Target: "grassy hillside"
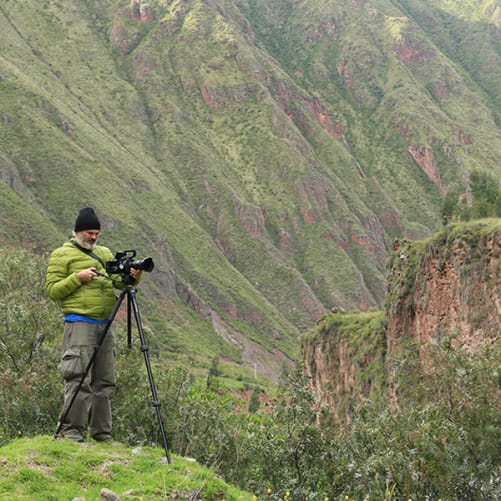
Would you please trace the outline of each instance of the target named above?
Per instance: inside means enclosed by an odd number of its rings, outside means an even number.
[[[501,134],[499,123],[499,13],[493,2],[442,2],[430,0],[418,6],[385,0],[290,3],[279,1],[244,0],[239,2],[108,0],[96,2],[6,0],[0,8],[0,206],[5,223],[0,227],[0,243],[26,245],[44,253],[64,242],[80,206],[95,206],[103,224],[102,242],[116,250],[136,248],[139,256],[153,256],[157,267],[141,286],[146,319],[157,333],[160,344],[174,355],[208,359],[219,356],[273,377],[282,363],[298,356],[298,336],[332,306],[363,310],[381,305],[385,292],[385,260],[394,237],[425,237],[440,224],[440,204],[449,189],[467,193],[470,172],[476,168],[500,176]]]
[[[167,464],[164,450],[147,447],[128,448],[116,442],[112,444],[78,444],[63,439],[55,440],[45,435],[29,439],[17,439],[0,448],[0,495],[2,499],[35,500],[83,499],[90,500],[109,499],[109,491],[129,499],[164,499],[251,500],[252,496],[227,484],[211,471],[193,461],[174,456],[171,464]]]

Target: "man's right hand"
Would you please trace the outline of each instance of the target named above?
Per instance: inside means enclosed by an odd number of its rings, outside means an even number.
[[[77,273],[77,278],[81,281],[79,282],[85,283],[91,281],[96,275],[97,277],[96,269],[94,268],[89,268],[87,269],[81,270],[81,271]]]

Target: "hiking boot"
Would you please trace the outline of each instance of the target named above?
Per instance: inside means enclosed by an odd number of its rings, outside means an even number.
[[[95,441],[100,442],[106,442],[111,440],[112,438],[110,434],[106,433],[100,433],[102,434],[97,434],[92,437]]]
[[[79,443],[83,443],[84,442],[84,438],[80,432],[78,430],[74,429],[65,429],[61,434],[62,437],[66,438]]]

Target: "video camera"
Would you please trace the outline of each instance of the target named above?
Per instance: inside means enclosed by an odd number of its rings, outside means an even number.
[[[123,277],[130,275],[130,269],[133,268],[147,272],[151,272],[154,268],[153,258],[149,257],[143,259],[135,260],[136,252],[135,250],[126,250],[121,252],[117,252],[114,259],[106,262],[105,268],[108,274],[119,274]]]

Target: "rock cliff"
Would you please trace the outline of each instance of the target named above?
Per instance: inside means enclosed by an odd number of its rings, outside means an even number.
[[[354,313],[334,313],[323,317],[314,329],[304,337],[302,349],[305,371],[321,401],[331,408],[336,419],[350,419],[350,408],[360,399],[392,394],[391,387],[392,361],[398,349],[414,347],[423,367],[427,364],[426,350],[435,344],[479,354],[485,348],[499,342],[501,330],[501,219],[492,219],[451,225],[425,240],[415,241],[395,241],[388,263],[388,288],[385,304],[385,311],[368,314]]]
[[[387,337],[389,351],[395,348],[403,337],[416,340],[419,346],[448,341],[453,347],[475,352],[500,338],[501,326],[501,222],[497,220],[482,220],[474,223],[449,226],[429,239],[415,243],[396,241],[390,263],[388,295],[386,299]]]

